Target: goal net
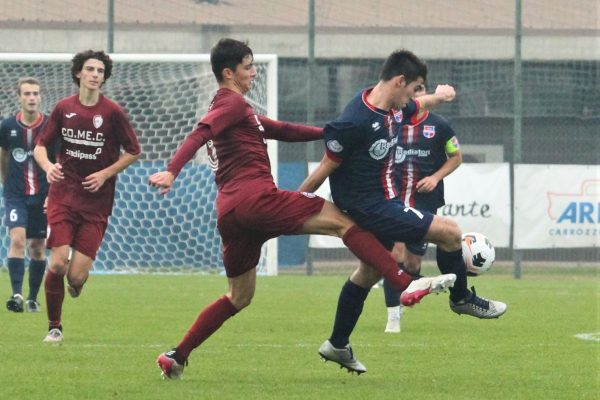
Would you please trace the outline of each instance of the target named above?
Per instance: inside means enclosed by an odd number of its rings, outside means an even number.
[[[128,114],[142,146],[143,154],[140,160],[118,175],[114,208],[104,240],[94,265],[95,272],[222,272],[221,241],[217,230],[215,205],[216,187],[204,148],[199,150],[195,159],[184,168],[170,193],[163,197],[147,185],[149,175],[165,168],[168,160],[193,128],[198,119],[204,114],[217,88],[207,55],[131,54],[113,54],[113,74],[103,88],[103,93],[121,105]],[[16,89],[18,78],[26,76],[36,77],[41,83],[42,111],[48,115],[58,100],[77,91],[70,74],[71,54],[6,54],[0,54],[0,114],[3,119],[19,111]],[[258,74],[253,88],[246,97],[258,113],[277,119],[277,57],[273,55],[254,55]],[[277,271],[277,241],[272,239],[264,245],[258,273],[274,275]],[[276,180],[277,146],[276,141],[268,141],[268,149],[274,176]],[[0,258],[5,259],[9,243],[7,235],[2,235]]]

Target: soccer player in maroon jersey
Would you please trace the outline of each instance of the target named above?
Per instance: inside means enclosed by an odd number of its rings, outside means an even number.
[[[48,117],[39,111],[41,103],[40,84],[36,78],[25,77],[18,80],[17,89],[20,111],[15,115],[4,120],[0,128],[0,164],[3,186],[3,193],[5,204],[5,223],[9,230],[10,242],[7,261],[13,294],[6,303],[7,309],[14,312],[39,312],[37,297],[43,278],[46,266],[45,244],[47,229],[47,220],[44,211],[44,204],[48,191],[45,173],[36,164],[32,152],[35,142]],[[25,267],[25,249],[27,245],[29,255],[29,291],[26,302],[22,296],[22,290]]]
[[[254,294],[256,281],[256,269],[262,244],[269,239],[285,234],[323,234],[341,237],[350,250],[362,260],[380,269],[371,273],[378,276],[385,275],[397,288],[407,288],[413,281],[406,272],[398,274],[397,265],[391,256],[372,234],[359,228],[331,203],[312,194],[279,190],[273,182],[265,139],[274,139],[286,141],[308,141],[322,138],[322,129],[275,121],[256,114],[242,96],[251,89],[256,73],[252,51],[246,43],[231,39],[221,39],[211,51],[211,65],[219,87],[207,113],[173,156],[166,170],[152,175],[149,179],[150,185],[161,188],[160,194],[168,193],[181,169],[205,143],[218,187],[217,201],[218,227],[223,243],[223,261],[229,284],[229,292],[204,308],[176,348],[159,355],[157,362],[164,378],[180,378],[190,353],[218,329],[225,321],[250,304]],[[348,347],[344,352],[344,367],[359,372],[364,372]],[[439,290],[440,284],[436,278],[419,279],[427,287],[426,291],[415,294],[415,301],[432,291]]]
[[[49,331],[44,341],[53,343],[63,341],[61,314],[65,291],[64,278],[66,274],[69,294],[73,297],[78,297],[88,276],[104,235],[114,202],[116,175],[138,159],[141,153],[139,142],[126,114],[120,106],[102,94],[101,87],[112,74],[112,59],[102,51],[87,50],[76,54],[72,59],[71,72],[73,80],[79,87],[79,92],[58,102],[40,136],[34,151],[35,160],[46,173],[50,188],[48,198],[47,213],[50,232],[47,245],[51,250],[51,261],[46,274],[45,285]],[[56,164],[49,160],[47,147],[56,140],[61,144]]]

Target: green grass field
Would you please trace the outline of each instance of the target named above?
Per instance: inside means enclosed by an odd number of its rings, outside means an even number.
[[[509,303],[508,313],[498,320],[485,321],[453,314],[448,308],[446,295],[430,296],[404,314],[401,334],[383,334],[386,316],[381,289],[373,289],[352,340],[356,356],[369,368],[363,376],[350,375],[330,363],[321,363],[317,354],[318,347],[330,332],[337,296],[346,276],[284,276],[259,278],[254,304],[227,322],[220,331],[192,354],[182,381],[163,381],[155,364],[156,355],[177,343],[203,306],[225,292],[226,278],[217,276],[92,275],[80,299],[65,299],[63,318],[65,341],[62,345],[42,344],[47,327],[45,314],[14,314],[0,309],[0,381],[0,399],[346,399],[597,399],[600,392],[600,342],[575,338],[576,333],[600,333],[600,282],[597,269],[552,269],[548,272],[525,273],[522,280],[514,280],[507,269],[471,280],[480,294]],[[10,290],[7,272],[0,273],[0,292],[7,298]]]

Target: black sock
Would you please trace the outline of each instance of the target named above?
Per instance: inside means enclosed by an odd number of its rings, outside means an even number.
[[[11,283],[13,294],[22,294],[22,287],[25,267],[24,266],[24,258],[8,258],[8,266]]]
[[[46,267],[46,260],[30,260],[29,267],[29,291],[28,300],[32,300],[37,301],[37,297],[44,275]]]
[[[438,245],[436,253],[436,257],[439,270],[444,274],[455,273],[457,278],[453,287],[449,288],[450,294],[450,298],[453,302],[457,302],[466,298],[469,293],[467,287],[467,273],[466,266],[462,257],[462,250],[458,250],[450,252],[441,251]]]
[[[341,348],[349,343],[349,338],[362,312],[364,303],[371,288],[363,288],[355,284],[348,280],[344,285],[341,291],[338,302],[333,330],[330,341],[334,347]]]
[[[385,279],[384,280],[383,284],[385,300],[386,307],[393,307],[400,306],[400,292],[396,289]]]

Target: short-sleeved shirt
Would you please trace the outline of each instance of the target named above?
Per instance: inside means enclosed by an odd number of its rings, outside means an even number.
[[[400,125],[416,113],[419,105],[413,100],[403,109],[386,111],[376,108],[366,100],[371,88],[357,94],[349,103],[341,115],[335,120],[327,124],[324,130],[324,137],[327,155],[331,159],[341,164],[329,177],[333,201],[345,211],[357,206],[393,199],[399,195],[399,189],[395,175],[396,171],[395,159]]]
[[[447,154],[451,154],[459,150],[459,144],[454,131],[446,119],[441,116],[426,111],[424,115],[417,120],[403,125],[398,146],[396,161],[397,165],[397,176],[401,190],[400,199],[407,205],[422,210],[433,211],[444,205],[444,185],[442,179],[432,192],[418,192],[416,186],[419,181],[425,177],[430,176],[440,169],[447,160]]]
[[[56,140],[60,141],[60,150],[58,154],[58,161],[62,166],[64,179],[51,185],[48,197],[49,202],[53,201],[66,205],[71,209],[107,215],[111,215],[114,199],[116,176],[109,178],[97,192],[92,193],[84,189],[82,183],[86,177],[115,163],[119,159],[121,148],[129,154],[136,155],[141,151],[139,143],[127,116],[119,105],[102,95],[94,106],[86,106],[80,103],[78,94],[59,101],[52,112],[36,144],[47,146]]]
[[[20,112],[15,115],[4,120],[0,126],[0,146],[8,152],[9,157],[7,174],[3,189],[3,194],[5,198],[23,198],[23,196],[35,196],[40,195],[44,198],[48,192],[48,185],[45,173],[38,165],[33,156],[33,151],[37,137],[39,136],[43,127],[47,120],[46,116],[40,113],[38,119],[31,125],[26,125],[22,120],[22,113]]]

